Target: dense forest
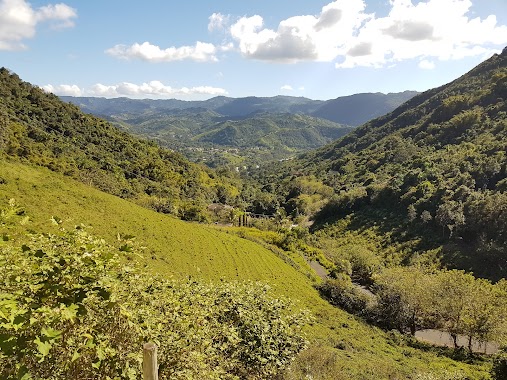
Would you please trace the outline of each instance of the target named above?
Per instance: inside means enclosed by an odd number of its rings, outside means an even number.
[[[422,257],[427,251],[426,260],[434,260],[434,250],[438,249],[443,262],[450,266],[473,271],[477,275],[495,279],[503,278],[507,273],[507,155],[507,103],[507,50],[500,55],[496,55],[452,83],[416,96],[391,113],[367,123],[336,142],[306,155],[263,172],[257,177],[267,187],[275,190],[289,212],[311,216],[314,231],[332,231],[345,217],[355,229],[374,228],[384,233],[384,246],[399,244],[411,245],[409,249],[389,259],[401,263],[409,263]]]
[[[239,98],[217,97],[204,101],[159,100],[116,98],[111,99],[61,96],[62,100],[78,105],[85,112],[108,119],[121,129],[158,142],[163,146],[179,152],[192,161],[201,162],[213,168],[224,166],[244,170],[250,170],[267,161],[287,159],[303,152],[323,146],[344,135],[360,124],[391,111],[418,93],[406,91],[401,93],[382,94],[378,93],[357,94],[325,101],[313,100],[301,97],[279,96],[268,98],[253,97]]]

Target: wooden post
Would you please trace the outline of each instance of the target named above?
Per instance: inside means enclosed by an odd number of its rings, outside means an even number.
[[[157,352],[157,347],[154,343],[150,342],[143,345],[143,380],[158,380],[158,375]]]

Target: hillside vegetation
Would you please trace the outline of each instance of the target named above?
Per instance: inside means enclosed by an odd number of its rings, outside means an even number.
[[[204,299],[194,300],[206,293],[206,299],[227,288],[230,281],[240,281],[229,294],[239,300],[251,296],[241,293],[250,288],[249,294],[268,303],[274,298],[290,297],[294,310],[308,309],[313,319],[304,329],[311,346],[301,354],[284,376],[288,379],[298,379],[309,374],[319,379],[411,378],[418,379],[425,374],[442,378],[448,374],[466,374],[475,378],[487,377],[488,363],[479,359],[468,365],[448,358],[445,350],[422,351],[419,344],[394,333],[387,334],[362,322],[322,300],[306,275],[303,262],[296,262],[299,270],[272,252],[252,242],[214,228],[186,222],[142,208],[128,201],[106,194],[46,169],[33,167],[14,162],[1,161],[0,169],[0,198],[6,210],[9,198],[16,198],[16,224],[6,230],[11,239],[0,246],[0,250],[11,256],[23,251],[20,247],[26,243],[32,249],[63,244],[59,239],[61,227],[70,232],[76,224],[85,223],[83,239],[90,234],[100,252],[113,250],[123,257],[123,261],[135,267],[137,261],[144,268],[142,272],[175,280],[171,291],[184,301],[202,305],[199,310],[186,306],[176,325],[165,324],[165,330],[180,334],[183,341],[167,346],[173,340],[168,340],[150,328],[149,323],[161,317],[156,314],[146,320],[147,331],[138,331],[128,340],[129,350],[134,349],[134,336],[161,339],[162,351],[175,355],[182,347],[188,334],[197,334],[184,352],[188,353],[211,342],[210,350],[215,350],[218,336],[217,326],[200,332],[185,328],[195,318],[206,317]],[[164,368],[175,376],[187,376],[211,369],[210,365],[221,359],[210,353],[190,361],[191,356],[172,356],[173,366]],[[41,343],[60,345],[60,328],[70,328],[71,313],[68,320],[57,320]],[[86,368],[87,359],[97,364],[98,352],[88,346],[85,357],[76,363]],[[273,288],[265,298],[262,288],[242,284],[248,281],[261,281]],[[145,279],[134,287],[141,297],[149,297],[144,292],[151,282]],[[111,350],[102,360],[106,368],[118,358]],[[173,308],[175,304],[163,306],[166,298],[160,293],[159,300],[153,307]],[[52,234],[54,241],[46,244],[38,235],[43,232]],[[58,358],[58,349],[50,349],[46,360]],[[81,241],[64,232],[67,246],[72,241]],[[135,369],[140,352],[134,352],[131,364]],[[37,358],[42,354],[35,345],[30,346]],[[110,347],[108,340],[102,340],[98,348]],[[145,298],[129,298],[131,302],[147,302]],[[86,330],[86,325],[76,325],[84,330],[70,330],[78,333]],[[156,292],[161,292],[164,285],[158,284]],[[224,366],[214,368],[219,375]],[[32,232],[28,238],[23,237],[27,230]],[[230,358],[222,360],[223,365],[228,365]],[[94,328],[99,328],[101,321],[97,320]],[[121,287],[118,300],[123,299]],[[68,249],[66,255],[76,255]],[[220,334],[230,334],[222,329]],[[272,378],[269,374],[260,378]],[[223,373],[220,378],[229,378]]]
[[[321,230],[320,235],[337,236],[340,232],[353,231],[360,234],[368,230],[377,237],[384,261],[394,263],[410,263],[419,260],[433,261],[441,256],[446,265],[473,271],[476,275],[496,279],[507,276],[507,102],[507,49],[455,81],[417,96],[387,115],[371,121],[334,143],[286,164],[263,179],[285,197],[288,210],[314,194],[332,194],[314,217],[314,231]],[[297,176],[301,184],[305,177],[312,176],[321,181],[321,186],[289,186]],[[281,175],[285,181],[278,182]]]
[[[314,100],[302,97],[281,96],[269,97],[259,97],[231,98],[221,96],[203,101],[183,101],[174,99],[164,100],[117,98],[110,99],[102,98],[61,96],[62,100],[76,104],[85,112],[106,117],[129,117],[153,115],[193,109],[198,109],[212,111],[229,119],[246,118],[259,113],[282,114],[303,114],[329,120],[339,124],[358,126],[375,117],[380,116],[394,109],[417,94],[415,91],[405,91],[400,93],[363,93],[340,97],[326,101]]]
[[[2,68],[0,72],[0,154],[50,168],[114,195],[134,200],[138,203],[162,212],[175,214],[187,219],[199,219],[199,212],[209,203],[220,200],[220,194],[228,194],[231,201],[239,195],[239,189],[226,177],[218,178],[215,173],[190,162],[177,153],[159,147],[154,143],[139,139],[119,130],[108,122],[83,113],[76,106],[64,103],[57,97],[20,80],[16,75]]]
[[[325,120],[299,114],[276,114],[264,113],[231,120],[213,111],[200,108],[168,111],[152,114],[112,117],[119,127],[139,136],[159,142],[161,145],[177,150],[190,159],[205,163],[212,167],[226,164],[252,167],[263,162],[286,158],[301,152],[322,146],[348,133],[353,127],[341,125]]]
[[[455,309],[443,301],[437,315],[420,312],[421,301],[442,280],[434,266],[443,240],[457,246],[469,242],[456,239],[459,229],[451,223],[437,226],[434,240],[420,234],[419,216],[413,218],[400,189],[388,187],[397,183],[379,163],[377,175],[385,182],[360,182],[363,174],[350,171],[339,174],[338,147],[307,156],[305,161],[289,162],[278,172],[258,171],[266,176],[263,188],[242,186],[235,178],[190,163],[177,154],[135,138],[22,81],[4,68],[1,72],[0,125],[0,279],[0,376],[10,379],[77,377],[139,379],[141,343],[153,338],[160,347],[161,374],[175,378],[258,379],[430,379],[489,378],[491,359],[459,350],[432,347],[403,334],[406,328],[417,329],[437,320],[449,331]],[[277,218],[265,222],[273,231],[188,223],[156,211],[173,212],[185,219],[198,219],[205,204],[217,200],[277,212]],[[494,285],[484,280],[474,299],[493,300],[489,308],[462,308],[467,324],[457,323],[455,333],[468,329],[470,336],[488,340],[495,331],[504,332],[505,281]],[[384,331],[325,301],[314,287],[319,284],[320,292],[335,304],[356,313],[354,306],[386,311],[374,322],[393,331]],[[312,273],[305,259],[319,259],[333,278],[323,283]],[[316,222],[311,232],[303,226],[283,228],[284,212],[303,224],[313,214]],[[372,299],[359,296],[351,279],[378,286]],[[411,279],[420,278],[430,285],[411,297]],[[503,96],[485,76],[481,87],[497,99]],[[487,332],[479,323],[487,310],[499,310],[498,318],[489,318]],[[420,263],[428,272],[419,277],[417,266],[406,271],[395,266],[404,263]],[[471,188],[471,192],[500,192],[501,179],[494,180],[495,188]],[[470,275],[448,272],[472,286],[476,280]],[[360,164],[361,153],[350,148],[351,162]],[[504,71],[496,63],[494,77],[502,80]],[[275,182],[285,172],[292,173],[281,182]],[[314,157],[328,158],[321,167]],[[351,141],[367,134],[363,129]],[[384,309],[373,307],[377,300]],[[496,109],[485,105],[484,112]],[[480,297],[489,292],[491,298]]]
[[[281,96],[269,98],[249,97],[236,99],[223,97],[218,97],[204,101],[148,100],[62,97],[62,99],[77,105],[84,111],[106,118],[116,123],[120,128],[143,137],[158,141],[162,145],[178,151],[193,161],[202,162],[212,167],[223,166],[255,168],[259,164],[271,160],[287,159],[299,153],[322,146],[346,134],[356,126],[392,110],[417,93],[407,91],[402,93],[392,94],[358,94],[326,101],[317,101],[304,98]]]

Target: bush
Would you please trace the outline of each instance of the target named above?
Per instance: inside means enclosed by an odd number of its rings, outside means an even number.
[[[499,354],[494,358],[493,362],[493,366],[491,371],[492,379],[497,380],[506,379],[507,377],[507,354],[505,353],[501,353],[503,354]]]
[[[338,306],[351,313],[358,315],[366,313],[369,307],[370,300],[368,296],[360,291],[351,281],[349,277],[345,275],[341,275],[336,279],[329,279],[317,287],[322,296],[332,304]]]
[[[306,343],[301,330],[308,320],[305,312],[295,312],[288,301],[272,297],[266,285],[250,283],[224,283],[217,285],[198,283],[194,281],[178,282],[147,276],[132,268],[124,265],[120,255],[121,251],[136,255],[136,248],[124,245],[119,249],[91,236],[80,228],[70,232],[64,231],[54,235],[32,236],[26,244],[15,245],[11,240],[0,247],[0,379],[73,379],[82,378],[105,379],[137,379],[141,378],[142,342],[153,341],[159,348],[160,378],[182,379],[193,378],[271,378],[288,365]]]

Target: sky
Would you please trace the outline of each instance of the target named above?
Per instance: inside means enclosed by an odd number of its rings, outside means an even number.
[[[399,92],[407,90],[424,91],[452,81],[507,46],[507,0],[267,0],[191,0],[181,1],[159,0],[132,1],[128,0],[65,0],[59,3],[46,0],[0,0],[0,66],[6,67],[26,81],[58,95],[166,99],[201,100],[223,95],[233,97],[290,95],[324,100],[364,92]]]

